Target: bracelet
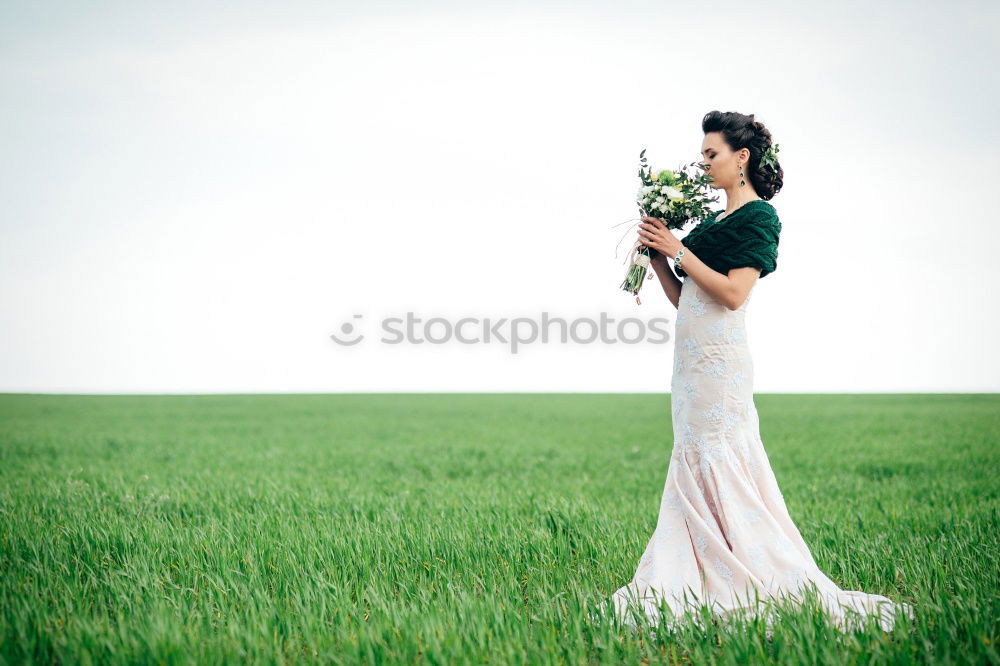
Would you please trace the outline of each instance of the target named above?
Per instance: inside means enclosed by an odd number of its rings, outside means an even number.
[[[675,267],[681,267],[681,262],[682,256],[686,248],[682,247],[678,252],[673,261]]]

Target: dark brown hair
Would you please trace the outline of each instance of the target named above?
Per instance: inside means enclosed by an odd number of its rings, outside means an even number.
[[[704,116],[702,122],[703,133],[720,132],[726,142],[734,152],[747,147],[750,152],[750,159],[744,169],[754,189],[762,199],[769,200],[780,191],[783,183],[783,170],[777,160],[773,167],[760,164],[761,155],[772,145],[771,132],[760,122],[754,120],[754,114],[747,115],[736,112],[724,112],[713,110]]]

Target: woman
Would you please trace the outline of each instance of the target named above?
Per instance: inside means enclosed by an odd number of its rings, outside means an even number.
[[[615,592],[612,598],[617,614],[629,623],[644,612],[655,623],[661,598],[679,618],[689,602],[706,603],[721,617],[766,608],[766,600],[784,596],[800,600],[818,590],[823,604],[840,628],[874,614],[885,631],[892,630],[896,607],[888,597],[841,589],[819,569],[788,512],[760,438],[758,416],[753,399],[753,366],[745,328],[745,311],[757,280],[775,271],[781,223],[769,200],[781,189],[783,174],[768,130],[751,115],[712,111],[702,119],[704,168],[714,188],[726,190],[726,212],[711,214],[680,242],[657,218],[643,217],[639,232],[640,243],[655,250],[652,264],[669,301],[678,309],[671,390],[673,446],[656,527],[631,582]],[[903,611],[913,616],[909,604],[901,604]],[[674,276],[670,264],[685,281]]]

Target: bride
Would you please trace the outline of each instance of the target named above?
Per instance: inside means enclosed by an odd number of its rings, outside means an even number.
[[[910,604],[896,604],[882,595],[840,589],[818,566],[790,516],[763,447],[753,395],[753,365],[745,327],[746,308],[758,279],[775,271],[781,222],[770,200],[781,188],[783,176],[769,130],[751,114],[712,111],[703,118],[702,162],[713,188],[726,190],[727,210],[710,214],[680,242],[657,218],[643,217],[638,242],[654,250],[652,264],[668,300],[677,308],[671,397],[673,445],[656,526],[631,581],[611,596],[616,613],[626,624],[643,615],[656,623],[662,601],[678,619],[691,603],[708,605],[721,618],[768,608],[767,600],[818,598],[839,628],[846,631],[852,621],[874,616],[885,631],[892,630],[897,607],[912,617]]]

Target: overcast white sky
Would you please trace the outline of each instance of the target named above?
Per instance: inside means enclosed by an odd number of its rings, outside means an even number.
[[[558,317],[670,318],[674,311],[655,281],[646,283],[641,307],[619,289],[630,232],[616,259],[617,224],[633,216],[638,152],[645,146],[654,165],[673,166],[699,158],[702,114],[715,109],[755,113],[779,141],[786,185],[773,201],[783,223],[778,270],[756,286],[748,314],[757,392],[996,391],[1000,386],[996,188],[1000,4],[983,2],[807,3],[495,3],[472,9],[464,3],[211,3],[2,3],[0,21],[0,391],[59,392],[532,391],[669,391],[673,344],[524,344],[515,355],[503,344],[384,345],[379,322],[386,317]],[[355,321],[363,342],[346,348],[328,337]]]

